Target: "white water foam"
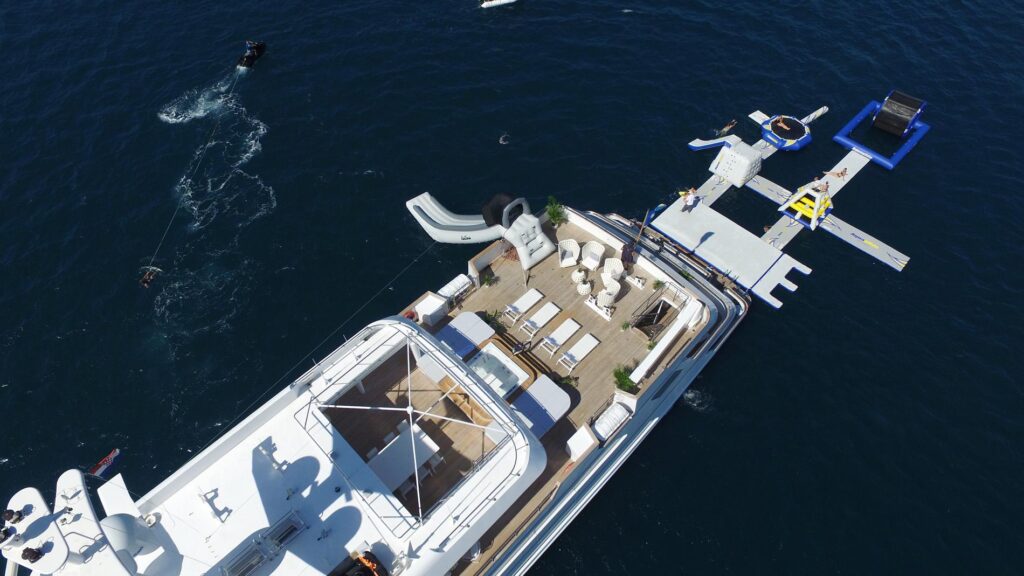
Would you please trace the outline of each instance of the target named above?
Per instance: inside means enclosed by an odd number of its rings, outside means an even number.
[[[268,126],[245,110],[233,88],[237,88],[236,77],[230,76],[207,88],[190,90],[162,108],[158,116],[169,124],[183,124],[206,117],[197,133],[205,136],[213,132],[213,139],[199,145],[175,187],[175,193],[185,212],[191,215],[188,240],[177,248],[173,261],[162,265],[165,271],[157,285],[162,288],[154,301],[156,315],[166,329],[172,357],[176,356],[179,346],[202,336],[230,331],[233,319],[245,306],[254,285],[259,263],[245,256],[240,247],[241,236],[250,224],[274,210],[277,204],[274,190],[257,175],[244,170],[245,166],[262,151],[261,139],[268,133]]]
[[[234,72],[211,85],[203,88],[191,89],[164,106],[158,113],[158,117],[164,122],[172,124],[186,123],[198,118],[203,118],[215,111],[222,109],[225,103],[227,92],[237,80]]]
[[[693,388],[689,388],[684,392],[683,399],[685,404],[696,411],[702,413],[709,411],[712,407],[712,399],[709,394]]]

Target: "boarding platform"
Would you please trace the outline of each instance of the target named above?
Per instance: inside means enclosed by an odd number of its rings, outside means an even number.
[[[657,217],[650,225],[692,252],[740,285],[750,290],[763,300],[777,308],[783,304],[771,292],[780,285],[791,291],[795,290],[797,286],[785,278],[792,269],[809,275],[811,269],[752,234],[728,218],[703,203],[686,210],[683,202],[676,202]]]

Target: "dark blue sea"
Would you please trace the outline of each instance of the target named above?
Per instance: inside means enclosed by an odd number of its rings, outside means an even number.
[[[389,314],[461,271],[476,247],[438,245],[413,262],[431,243],[404,209],[405,199],[428,190],[455,211],[472,212],[496,191],[634,217],[705,179],[712,154],[689,152],[684,143],[735,117],[749,142],[757,128],[744,117],[753,110],[801,115],[826,104],[832,111],[814,125],[815,143],[797,154],[778,154],[766,164],[765,175],[792,188],[828,168],[845,153],[830,136],[864,105],[895,87],[927,100],[932,131],[894,172],[868,166],[837,200],[836,213],[913,257],[899,274],[822,233],[801,235],[788,252],[814,270],[778,311],[759,303],[668,418],[534,568],[532,574],[1021,574],[1024,566],[1024,251],[1021,101],[1024,96],[1024,5],[1018,2],[672,2],[649,0],[527,0],[507,9],[479,10],[475,1],[199,2],[6,2],[0,5],[0,457],[0,498],[31,484],[50,494],[65,467],[87,467],[118,446],[129,487],[142,494],[180,466],[233,421],[366,323]],[[716,207],[757,229],[775,219],[774,207],[748,191],[732,191]],[[265,40],[270,50],[254,69],[236,77],[233,66],[247,38]],[[154,254],[162,273],[148,290],[136,281]]]

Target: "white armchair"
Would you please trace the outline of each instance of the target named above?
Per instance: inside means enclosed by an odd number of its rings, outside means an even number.
[[[600,264],[605,252],[605,247],[602,243],[595,241],[590,241],[585,244],[582,249],[582,259],[581,264],[592,271],[596,271]]]
[[[624,266],[622,260],[618,258],[606,258],[604,264],[602,278],[606,275],[614,280],[618,280],[624,272]]]
[[[562,268],[574,266],[577,264],[580,254],[580,246],[578,242],[571,239],[561,240],[558,244],[559,256],[559,263]]]
[[[605,277],[603,277],[605,284],[604,290],[599,293],[597,297],[597,304],[601,307],[609,307],[614,303],[621,289],[621,284],[615,280]]]

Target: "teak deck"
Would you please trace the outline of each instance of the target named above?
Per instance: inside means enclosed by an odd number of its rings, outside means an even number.
[[[495,336],[480,346],[493,342],[511,358],[511,348],[526,339],[519,327],[547,302],[553,302],[562,310],[532,338],[533,350],[515,357],[514,361],[530,375],[526,388],[542,373],[561,385],[571,398],[571,410],[540,439],[547,455],[547,467],[534,485],[481,540],[482,553],[476,562],[457,567],[454,574],[479,574],[553,496],[560,482],[571,469],[565,443],[576,431],[594,419],[616,391],[612,371],[619,367],[632,368],[648,354],[649,339],[639,329],[622,327],[654,293],[653,282],[649,277],[643,289],[621,279],[621,290],[610,321],[585,304],[587,297],[579,294],[569,276],[577,267],[560,268],[557,251],[532,268],[527,279],[513,250],[495,260],[482,274],[494,278],[489,284],[471,290],[443,322],[429,328],[433,333],[461,312],[473,312],[484,318],[502,318]],[[436,419],[423,418],[418,423],[439,446],[444,460],[434,475],[420,482],[423,512],[428,512],[494,445],[480,429]],[[405,407],[409,383],[406,354],[396,354],[363,381],[365,393],[354,388],[337,400],[338,404]],[[384,437],[406,417],[401,412],[326,410],[331,421],[357,452],[365,456],[372,448],[381,449]],[[458,386],[443,401],[437,402],[454,384],[446,378],[436,384],[416,369],[414,359],[410,362],[413,406],[450,418],[483,424],[477,407],[458,400]],[[571,373],[556,361],[588,332],[601,342]],[[506,306],[534,287],[545,296],[513,325],[501,315]],[[569,317],[579,323],[581,328],[552,355],[543,350],[539,344]],[[572,237],[582,245],[596,238],[570,223],[553,230],[548,226],[545,231],[556,241]],[[642,385],[655,379],[693,337],[693,330],[680,336]],[[586,272],[596,294],[601,288],[600,269]],[[418,509],[414,492],[402,500],[410,511]],[[620,253],[608,247],[604,257],[622,258]],[[507,398],[512,402],[522,391],[518,389]]]
[[[549,500],[570,468],[565,443],[577,429],[588,424],[607,403],[615,391],[614,369],[621,366],[632,367],[647,355],[649,340],[641,331],[633,328],[623,331],[622,327],[655,291],[650,277],[642,289],[622,279],[622,290],[610,320],[606,320],[585,304],[586,297],[578,294],[570,276],[576,267],[560,268],[557,251],[531,269],[526,285],[521,267],[516,258],[499,257],[489,268],[495,279],[492,285],[474,289],[451,314],[452,318],[462,311],[501,314],[507,304],[512,303],[528,289],[537,288],[545,297],[532,308],[510,329],[508,319],[502,319],[506,337],[520,342],[525,336],[517,327],[547,302],[554,302],[562,311],[532,338],[534,347],[525,358],[558,383],[564,375],[574,378],[573,387],[563,386],[573,400],[569,413],[542,438],[548,461],[545,471],[535,484],[488,533],[481,542],[483,551],[479,560],[453,573],[467,575],[483,572],[493,558]],[[601,343],[570,373],[557,362],[558,358],[586,333],[592,333]],[[539,347],[543,337],[552,333],[567,318],[572,318],[582,326],[552,357]],[[595,238],[573,224],[564,224],[557,229],[545,231],[557,242],[569,238],[582,244]],[[692,331],[681,336],[659,363],[645,382],[653,381],[693,337]],[[587,272],[587,280],[593,282],[595,294],[602,286],[599,270]],[[621,258],[621,254],[609,247],[604,256]]]

